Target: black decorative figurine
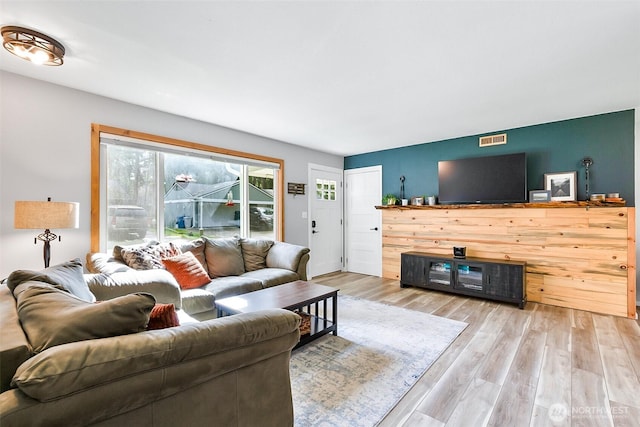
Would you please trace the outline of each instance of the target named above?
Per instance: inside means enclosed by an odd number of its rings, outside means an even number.
[[[586,200],[589,201],[590,199],[590,169],[589,171],[590,166],[594,163],[592,158],[588,157],[586,157],[582,159],[582,164],[585,168],[585,178]]]

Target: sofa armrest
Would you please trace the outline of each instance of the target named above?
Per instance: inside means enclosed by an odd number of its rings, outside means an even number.
[[[162,269],[138,270],[131,269],[128,271],[109,274],[85,274],[84,277],[88,285],[91,292],[95,295],[97,300],[107,300],[120,296],[138,292],[145,292],[153,295],[158,303],[173,303],[178,310],[182,307],[180,287],[173,275],[167,271]]]
[[[9,388],[11,380],[16,370],[20,365],[31,357],[32,353],[32,348],[23,330],[19,320],[16,308],[16,302],[12,293],[5,284],[0,285],[0,312],[2,315],[0,318],[0,330],[2,334],[0,340],[0,394]]]
[[[156,380],[148,383],[150,393],[156,397],[164,392],[171,393],[176,391],[173,387],[184,389],[229,372],[253,364],[277,354],[290,351],[299,339],[299,316],[285,309],[273,309],[226,317],[164,329],[108,338],[76,342],[52,347],[29,359],[18,368],[12,383],[27,395],[41,402],[51,401],[105,385],[124,380],[153,371],[158,371]],[[193,362],[200,365],[200,369],[187,370],[184,366]],[[123,389],[122,399],[131,398]],[[177,371],[173,373],[167,370],[176,367]]]
[[[307,279],[307,265],[309,261],[310,257],[310,253],[304,253],[300,259],[296,273],[300,276],[300,280],[302,280],[306,281]]]
[[[91,273],[103,273],[110,274],[118,272],[122,272],[133,271],[133,269],[115,258],[105,253],[87,253],[86,258],[86,268]]]
[[[309,259],[309,248],[284,242],[275,241],[266,256],[266,266],[270,268],[281,268],[290,270],[295,272],[300,276],[300,280],[307,280],[306,270]]]

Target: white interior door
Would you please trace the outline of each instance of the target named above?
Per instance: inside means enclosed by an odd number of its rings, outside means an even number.
[[[309,273],[311,277],[336,271],[341,271],[343,267],[343,227],[342,223],[343,201],[342,181],[343,171],[339,169],[309,164],[309,246],[311,250],[309,265]]]
[[[346,239],[347,254],[346,259],[346,271],[365,274],[381,277],[382,273],[382,253],[381,212],[374,207],[382,202],[382,165],[364,168],[354,169],[345,171]]]

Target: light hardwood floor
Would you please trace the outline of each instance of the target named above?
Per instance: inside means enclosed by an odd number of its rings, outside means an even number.
[[[313,278],[313,282],[339,288],[339,293],[389,304],[466,322],[468,326],[379,425],[383,427],[479,426],[640,426],[640,324],[634,320],[532,303],[521,310],[514,305],[469,298],[416,288],[400,288],[398,281],[351,273],[334,273]]]

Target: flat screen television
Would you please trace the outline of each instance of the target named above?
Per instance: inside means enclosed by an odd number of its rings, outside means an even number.
[[[527,178],[526,153],[511,154],[440,161],[438,163],[439,204],[488,204],[511,203],[522,203],[527,201]]]

